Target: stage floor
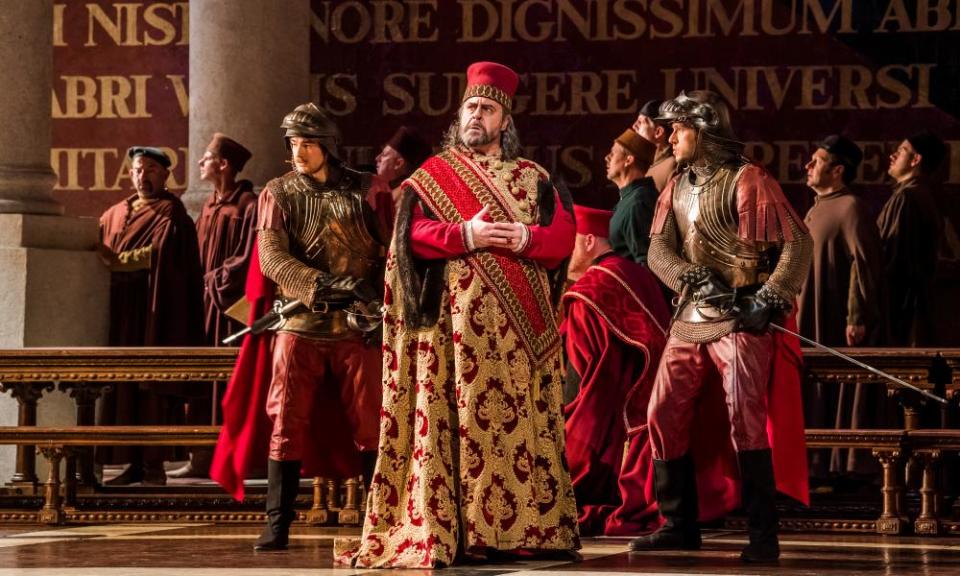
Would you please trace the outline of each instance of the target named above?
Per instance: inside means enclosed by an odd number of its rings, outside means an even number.
[[[111,525],[50,528],[35,526],[0,526],[0,576],[44,575],[150,576],[168,574],[244,576],[385,574],[403,576],[427,573],[421,570],[370,570],[332,569],[331,564],[332,541],[335,536],[359,534],[357,529],[294,527],[289,551],[277,553],[254,553],[252,543],[260,531],[258,527],[203,524],[117,524]],[[591,576],[626,574],[711,574],[896,575],[919,574],[932,576],[960,574],[960,537],[928,538],[788,533],[781,538],[783,553],[779,566],[758,567],[742,565],[737,556],[746,539],[743,532],[712,531],[705,533],[704,550],[697,552],[628,553],[625,539],[592,538],[584,540],[583,562],[527,561],[510,564],[483,564],[456,567],[437,572],[446,576],[496,576],[502,574],[521,576],[552,574]]]

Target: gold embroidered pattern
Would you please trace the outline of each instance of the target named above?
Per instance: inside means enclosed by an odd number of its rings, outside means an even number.
[[[479,96],[491,99],[499,103],[509,112],[512,108],[512,98],[508,96],[505,92],[491,85],[472,85],[467,88],[462,99],[462,102],[474,96]]]
[[[465,257],[504,302],[504,308],[514,325],[518,327],[531,360],[538,364],[560,346],[559,332],[555,322],[556,315],[550,303],[549,283],[544,272],[536,266],[526,262],[520,263],[523,273],[533,291],[535,302],[546,325],[546,329],[539,333],[534,329],[528,316],[522,313],[524,308],[503,273],[495,258],[489,252],[474,252]],[[490,215],[494,221],[513,221],[503,208],[510,210],[517,201],[510,195],[495,197],[489,185],[477,178],[477,173],[465,164],[461,156],[448,150],[439,155],[466,184],[482,204],[490,207]],[[429,201],[431,209],[448,222],[459,223],[464,221],[453,203],[430,174],[423,170],[418,170],[411,178],[421,198]]]

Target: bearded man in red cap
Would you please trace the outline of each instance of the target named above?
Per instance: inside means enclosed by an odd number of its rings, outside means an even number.
[[[520,146],[510,111],[519,76],[504,65],[480,61],[468,67],[466,93],[440,153],[427,160],[402,186],[397,222],[386,274],[383,401],[379,454],[358,549],[338,545],[337,561],[353,558],[357,567],[438,567],[452,564],[460,555],[489,558],[505,551],[552,551],[571,556],[579,545],[572,485],[563,464],[562,362],[555,306],[575,234],[571,204],[565,204],[543,167],[519,156]]]
[[[657,365],[666,340],[669,313],[658,283],[649,269],[615,253],[608,239],[612,212],[578,205],[574,207],[577,230],[576,243],[570,263],[569,276],[579,278],[563,296],[565,346],[569,363],[568,379],[577,382],[579,390],[575,398],[565,406],[566,456],[576,495],[581,533],[602,534],[608,531],[617,534],[642,532],[658,526],[658,515],[643,472],[650,469],[650,451],[646,422],[647,405]],[[624,469],[624,443],[630,439],[628,463],[642,465],[641,473],[620,477]]]

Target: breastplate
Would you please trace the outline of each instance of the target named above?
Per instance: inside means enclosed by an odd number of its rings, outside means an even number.
[[[375,216],[365,197],[366,191],[358,178],[343,176],[332,186],[321,184],[308,177],[293,174],[284,179],[282,189],[275,196],[278,205],[284,213],[291,254],[309,266],[334,275],[368,279],[374,282],[382,278],[385,248],[378,236]]]
[[[673,192],[673,208],[682,241],[682,255],[688,262],[705,266],[715,272],[732,288],[751,286],[765,281],[772,269],[770,247],[741,239],[738,232],[739,221],[736,185],[744,166],[721,167],[712,177],[694,184],[690,179],[691,171],[681,175]]]

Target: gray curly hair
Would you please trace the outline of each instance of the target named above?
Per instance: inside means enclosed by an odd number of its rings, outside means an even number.
[[[500,142],[503,160],[514,160],[520,156],[522,148],[512,115],[504,111],[508,115],[509,121],[507,126],[500,136]],[[444,150],[450,149],[465,145],[461,137],[460,110],[459,107],[456,116],[444,134],[441,145]]]

